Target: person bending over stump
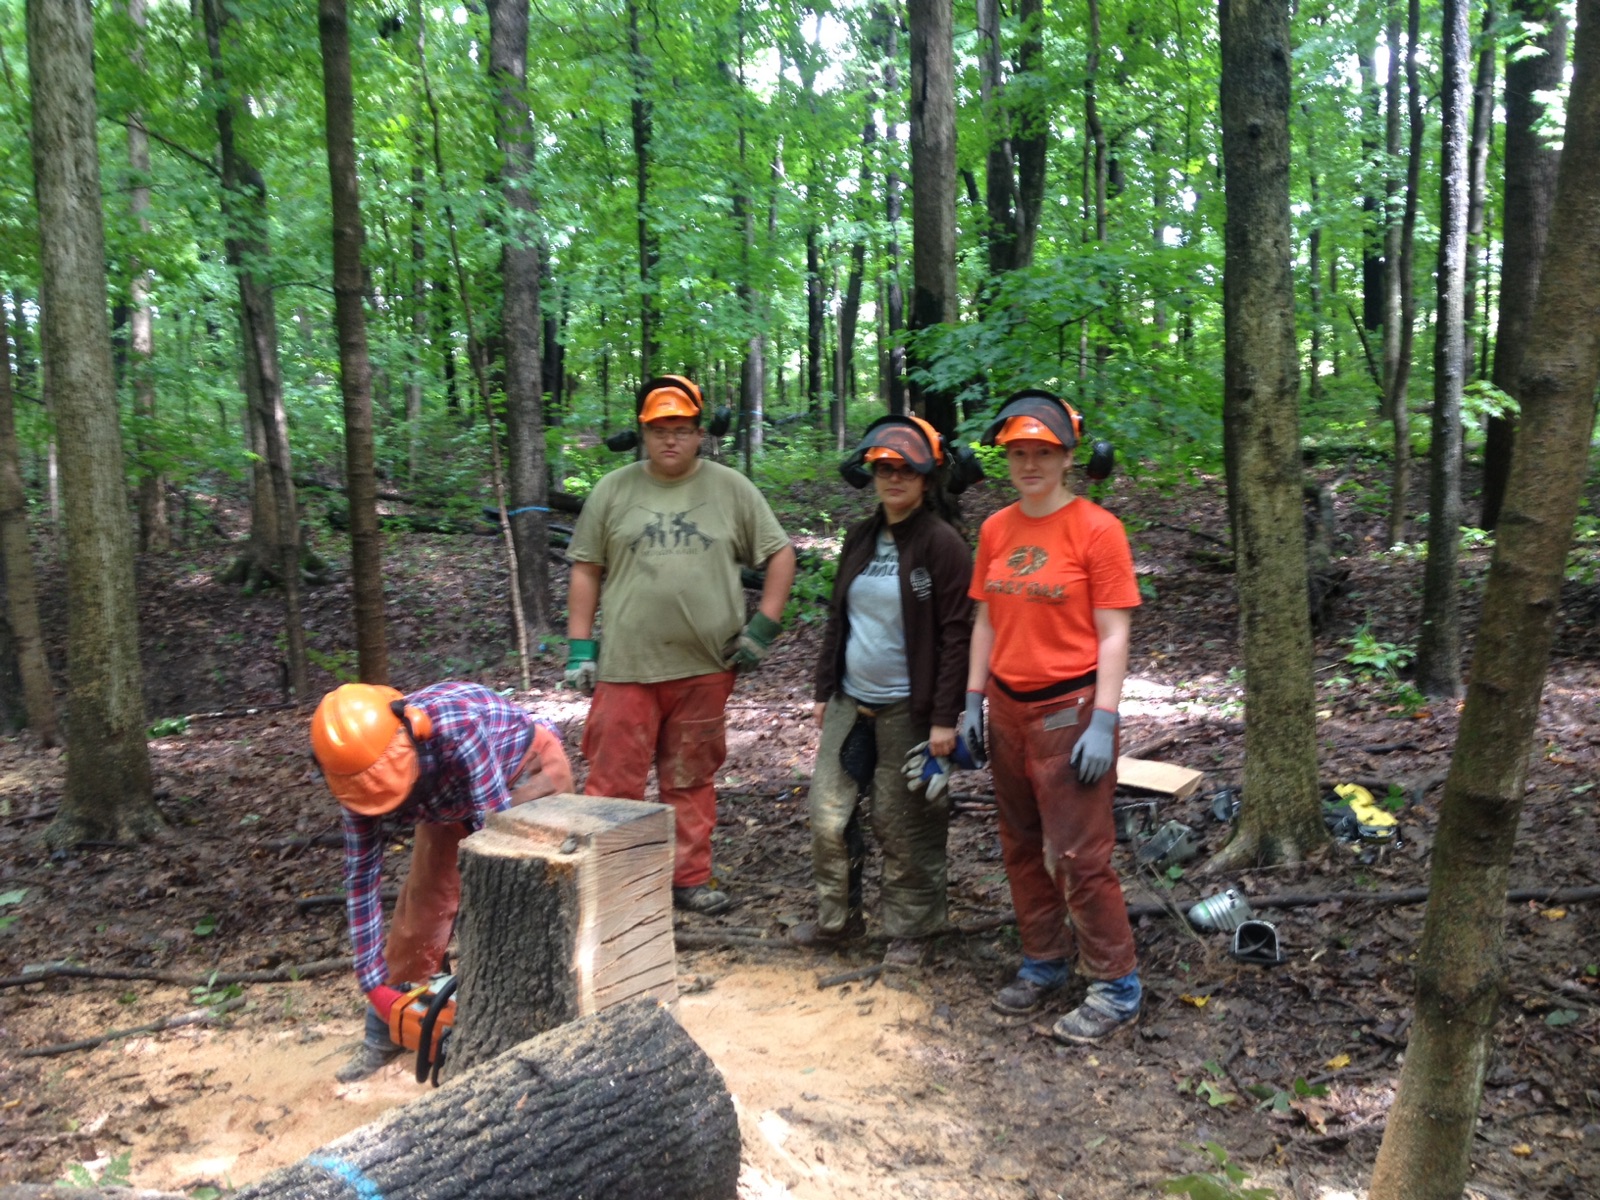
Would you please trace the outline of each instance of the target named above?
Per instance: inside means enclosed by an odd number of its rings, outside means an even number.
[[[1006,1014],[1028,1014],[1068,982],[1076,949],[1077,971],[1090,981],[1084,1002],[1055,1023],[1052,1034],[1062,1042],[1095,1043],[1138,1019],[1142,996],[1132,933],[1118,876],[1112,864],[1118,711],[1128,659],[1131,610],[1141,602],[1129,546],[1121,521],[1091,501],[1074,495],[1067,479],[1082,432],[1082,418],[1056,395],[1032,390],[1018,393],[1003,405],[981,440],[1002,445],[1018,501],[993,515],[982,525],[970,595],[977,602],[962,730],[970,744],[982,741],[983,699],[988,699],[988,753],[994,781],[1002,854],[1021,936],[1023,962],[1017,977],[993,998],[993,1007]]]
[[[537,798],[573,790],[573,771],[554,728],[488,688],[467,682],[439,682],[407,695],[385,685],[345,684],[324,696],[310,724],[313,753],[331,792],[342,807],[348,918],[358,983],[369,1000],[364,1041],[336,1078],[350,1083],[372,1074],[402,1051],[390,1034],[391,1013],[413,984],[423,984],[441,968],[460,903],[459,844],[493,813]],[[411,863],[394,908],[387,941],[383,943],[380,880],[387,821],[416,827]]]
[[[570,542],[569,655],[563,684],[594,695],[580,747],[590,766],[585,793],[642,801],[651,765],[656,767],[661,801],[672,806],[675,818],[674,906],[714,916],[733,906],[728,892],[712,888],[711,834],[716,820],[715,774],[725,760],[725,709],[737,672],[759,666],[781,628],[781,618],[795,575],[795,551],[763,497],[749,480],[730,468],[700,458],[702,402],[699,387],[679,375],[649,380],[640,391],[638,411],[646,457],[605,475],[587,498]],[[746,620],[741,566],[766,567],[758,610]],[[596,613],[603,608],[604,639],[595,637]]]

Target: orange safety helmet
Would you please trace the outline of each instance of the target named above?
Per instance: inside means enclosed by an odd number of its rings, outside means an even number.
[[[980,439],[984,445],[1004,444],[1020,440],[1036,440],[1059,445],[1068,450],[1077,446],[1083,435],[1083,418],[1069,403],[1052,393],[1037,389],[1025,389],[1012,395],[1003,405]]]
[[[684,376],[667,375],[648,380],[641,389],[637,420],[644,423],[675,417],[689,417],[699,424],[703,407],[703,399],[699,387]]]
[[[927,442],[926,448],[902,434],[897,434],[894,422],[881,420],[872,426],[861,444],[866,447],[863,456],[863,462],[892,461],[906,462],[923,475],[934,465],[942,465],[944,461],[943,439],[934,426],[922,418],[908,414],[898,420],[912,422],[922,433]],[[932,451],[932,462],[928,461],[927,448]]]
[[[362,816],[382,816],[404,804],[421,773],[415,741],[428,739],[432,732],[431,720],[422,709],[405,705],[403,695],[393,687],[356,683],[342,685],[323,697],[311,721],[312,750],[333,796],[347,809]]]

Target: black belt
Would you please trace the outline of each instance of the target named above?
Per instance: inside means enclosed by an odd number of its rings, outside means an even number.
[[[1091,670],[1083,675],[1035,690],[1025,691],[1014,689],[997,676],[991,675],[991,682],[1004,694],[1013,700],[1022,703],[1031,703],[1052,700],[1095,684],[1097,679],[1097,670]]]

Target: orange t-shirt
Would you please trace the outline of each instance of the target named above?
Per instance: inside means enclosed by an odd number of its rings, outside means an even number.
[[[1094,609],[1136,608],[1141,601],[1124,526],[1115,516],[1081,496],[1045,518],[1027,517],[1015,503],[994,514],[982,525],[969,595],[985,605],[996,636],[990,659],[991,673],[1017,691],[1033,691],[1085,674],[1098,665],[1098,637],[1093,617]]]

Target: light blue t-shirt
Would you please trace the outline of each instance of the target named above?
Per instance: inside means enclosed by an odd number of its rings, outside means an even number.
[[[865,704],[889,704],[909,697],[909,673],[901,598],[898,548],[890,531],[880,532],[873,557],[850,585],[847,600],[849,635],[846,646],[843,691]]]

